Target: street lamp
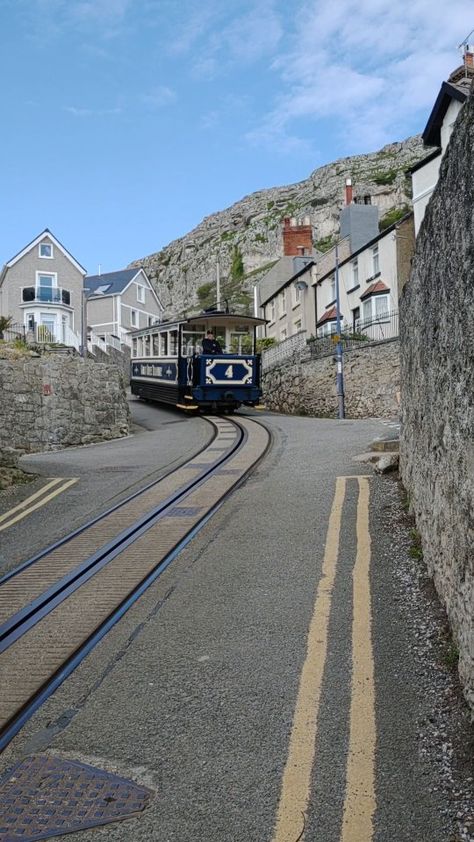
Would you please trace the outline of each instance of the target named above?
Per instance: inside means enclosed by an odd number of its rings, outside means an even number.
[[[88,297],[86,293],[90,293],[92,289],[85,287],[82,288],[81,309],[81,337],[80,356],[86,359],[87,353],[87,303]]]
[[[337,368],[336,379],[336,388],[338,400],[338,418],[343,420],[345,416],[344,401],[344,389],[343,366],[343,348],[341,336],[341,319],[340,306],[339,283],[339,268],[338,245],[336,242],[335,251],[335,274],[336,296],[336,330],[337,334],[336,357]]]

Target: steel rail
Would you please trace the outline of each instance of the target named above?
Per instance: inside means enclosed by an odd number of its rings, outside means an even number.
[[[183,500],[196,488],[205,482],[208,476],[230,459],[234,452],[244,444],[247,437],[246,432],[237,424],[241,436],[210,466],[206,466],[198,475],[182,485],[179,489],[108,542],[19,611],[14,613],[7,621],[0,626],[0,654],[55,607],[117,556],[128,546],[165,516],[172,507]],[[58,545],[64,544],[99,520],[103,520],[113,511],[124,506],[131,500],[144,494],[149,488],[159,484],[160,480],[151,484],[102,515],[95,519],[86,526],[65,537]],[[51,552],[52,546],[38,557],[43,557]],[[208,443],[199,453],[204,453],[209,447]],[[29,566],[34,562],[30,561],[24,566]],[[193,462],[196,458],[197,454],[192,457]],[[16,571],[21,573],[22,567]]]
[[[3,726],[0,731],[0,752],[4,749],[32,715],[43,703],[76,668],[87,655],[156,579],[161,575],[181,551],[203,527],[237,486],[244,482],[247,475],[264,456],[270,444],[270,437],[267,430],[268,438],[265,445],[251,462],[241,470],[233,469],[237,475],[227,489],[180,539],[131,590],[128,594],[82,642],[76,649],[25,702]],[[232,419],[232,424],[240,429],[238,440],[210,466],[206,466],[198,477],[186,484],[187,490],[180,495],[181,500],[194,492],[207,481],[226,463],[243,449],[248,437],[247,429]],[[157,513],[152,524],[142,524],[122,543],[121,552],[160,521],[160,513]],[[77,586],[70,591],[77,590],[94,574],[84,571],[83,577],[76,575]],[[174,494],[168,503],[167,510],[172,509],[176,502]],[[143,489],[128,499],[134,498],[147,489]],[[99,569],[106,567],[108,561],[104,560]],[[253,422],[256,426],[266,428],[258,422]],[[49,611],[53,611],[55,606],[51,604]],[[118,508],[127,501],[123,502],[111,510]],[[112,556],[121,555],[120,550]],[[167,512],[162,512],[161,517],[165,517]],[[209,443],[201,452],[210,447]],[[30,623],[31,630],[35,623]],[[196,459],[197,453],[190,461]],[[94,519],[94,523],[102,516]]]

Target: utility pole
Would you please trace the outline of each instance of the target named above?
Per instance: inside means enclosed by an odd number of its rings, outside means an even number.
[[[217,303],[216,301],[217,310],[220,310],[221,304],[220,281],[220,271],[219,254],[217,254],[216,263],[216,291]]]
[[[340,306],[339,283],[339,267],[338,246],[336,242],[335,251],[335,274],[336,296],[336,330],[337,334],[336,357],[337,368],[336,379],[336,387],[338,402],[338,419],[345,419],[344,398],[343,358],[343,348],[341,334],[341,317]]]

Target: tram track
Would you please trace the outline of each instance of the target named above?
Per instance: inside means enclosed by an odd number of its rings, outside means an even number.
[[[0,702],[0,751],[4,748],[31,715],[161,573],[262,457],[269,445],[269,434],[264,426],[247,418],[236,420],[217,418],[212,421],[216,436],[197,454],[174,471],[140,490],[0,579],[0,684],[3,693]]]

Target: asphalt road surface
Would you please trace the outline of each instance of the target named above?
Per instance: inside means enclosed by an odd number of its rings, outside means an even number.
[[[139,817],[70,835],[68,839],[246,842],[456,842],[469,839],[469,812],[472,802],[472,731],[450,666],[443,617],[419,561],[410,558],[410,530],[395,477],[373,477],[371,468],[354,460],[375,438],[390,435],[390,426],[380,421],[338,421],[262,414],[257,417],[272,431],[273,443],[266,457],[141,599],[32,718],[0,758],[0,772],[36,751],[82,761],[142,783],[155,793],[150,805]],[[6,570],[143,484],[180,464],[210,439],[207,422],[133,401],[134,435],[121,441],[26,458],[22,465],[41,476],[35,482],[0,497],[0,515],[7,513],[53,478],[76,481],[0,534],[2,567]]]

